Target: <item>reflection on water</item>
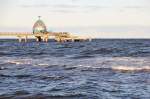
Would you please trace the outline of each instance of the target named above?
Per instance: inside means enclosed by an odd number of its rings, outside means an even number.
[[[150,40],[95,40],[91,42],[77,42],[73,43],[69,42],[61,44],[56,42],[42,43],[33,42],[23,43],[19,43],[14,40],[1,40],[0,45],[0,99],[149,99],[150,97]]]

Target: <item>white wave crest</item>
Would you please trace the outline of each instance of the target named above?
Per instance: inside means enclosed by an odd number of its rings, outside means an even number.
[[[10,61],[6,61],[9,63],[19,65],[26,64],[30,64],[30,62],[29,61],[25,61],[19,60],[21,61],[17,60],[19,61],[15,60],[8,60]]]
[[[116,66],[111,68],[114,70],[123,71],[143,71],[141,70],[146,71],[150,71],[150,66],[137,67],[135,66]]]
[[[42,63],[38,64],[38,66],[48,66],[50,65],[45,63]]]

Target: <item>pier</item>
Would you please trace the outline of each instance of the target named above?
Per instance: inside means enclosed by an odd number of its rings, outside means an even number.
[[[41,42],[41,41],[45,42],[49,42],[47,41],[51,38],[49,37],[54,37],[55,41],[60,42],[69,42],[84,41],[90,41],[90,39],[88,38],[83,38],[76,36],[69,35],[71,34],[67,32],[54,32],[40,33],[33,34],[32,32],[0,32],[0,37],[10,37],[8,36],[13,37],[17,37],[19,42],[23,42],[21,41],[27,42],[29,38],[34,37],[37,42]]]
[[[39,18],[35,23],[33,26],[33,32],[0,32],[0,37],[18,37],[18,41],[20,42],[25,41],[23,42],[27,42],[29,38],[33,37],[35,38],[37,42],[41,42],[41,41],[45,42],[49,42],[48,41],[50,37],[54,37],[54,39],[58,42],[68,42],[83,41],[88,41],[86,40],[90,41],[92,39],[87,38],[83,38],[76,36],[71,35],[71,33],[65,32],[48,32],[47,29],[46,25],[44,23],[40,18],[42,16],[39,16]]]

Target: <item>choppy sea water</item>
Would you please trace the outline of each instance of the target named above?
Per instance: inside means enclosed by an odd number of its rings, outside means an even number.
[[[142,40],[136,39],[132,40],[128,39],[121,40],[117,39],[102,39],[100,40],[94,40],[91,42],[73,42],[59,43],[51,41],[47,43],[31,41],[27,43],[20,43],[16,40],[0,40],[0,99],[150,99],[150,40]]]

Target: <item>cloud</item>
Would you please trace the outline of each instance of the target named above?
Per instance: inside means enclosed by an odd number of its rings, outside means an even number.
[[[60,9],[56,10],[50,10],[50,12],[55,13],[77,13],[77,11],[69,10],[63,10]]]
[[[131,6],[114,6],[102,5],[104,6],[100,5],[88,5],[72,4],[31,4],[33,5],[29,4],[31,5],[22,5],[19,7],[28,8],[44,8],[49,9],[47,10],[53,13],[86,13],[99,11],[106,10],[104,11],[115,10],[113,11],[117,10],[116,11],[120,10],[118,11],[123,12],[130,9],[132,10],[136,10],[141,11],[141,9],[148,9],[148,7],[146,6],[133,6],[135,5]],[[79,0],[72,0],[74,2]]]
[[[44,7],[59,8],[67,8],[65,9],[69,8],[67,9],[73,8],[77,8],[92,9],[99,9],[112,8],[110,9],[115,8],[121,8],[136,9],[147,8],[149,7],[143,6],[118,6],[120,7],[114,6],[116,7],[112,6],[108,6],[94,5],[81,5],[67,4],[57,4],[53,5],[47,4],[37,4],[31,5],[25,4],[27,5],[20,5],[20,7],[30,8],[30,7],[34,8],[35,6],[35,8],[40,7]]]
[[[140,6],[126,6],[122,8],[134,9],[139,9],[146,8],[148,7]]]
[[[74,10],[73,12],[81,12],[94,10],[98,10],[106,8],[111,8],[107,6],[92,5],[80,5],[66,4],[58,4],[54,5],[42,4],[37,4],[35,5],[22,5],[19,7],[28,8],[42,8],[53,9],[53,11],[60,12],[61,12],[61,11],[66,13],[67,12],[71,12],[69,11]]]
[[[69,8],[67,9],[74,8],[81,8],[83,6],[77,5],[71,5],[67,4],[69,5],[61,4],[63,5],[54,5],[51,7],[56,8]]]
[[[49,7],[49,5],[45,4],[38,4],[34,5],[22,5],[19,7],[28,8],[40,8],[38,7],[42,8]]]

